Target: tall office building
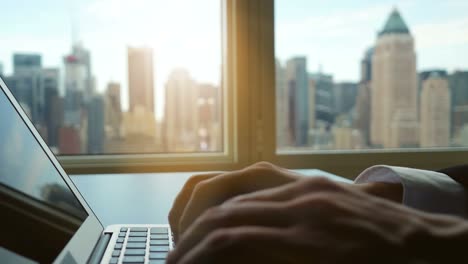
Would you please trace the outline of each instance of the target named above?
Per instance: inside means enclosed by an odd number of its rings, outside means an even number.
[[[447,79],[436,72],[433,72],[427,79],[423,81],[421,94],[420,117],[420,147],[448,147],[450,143],[450,120],[451,98],[448,81]]]
[[[333,101],[334,111],[335,115],[339,115],[343,114],[350,115],[353,108],[355,107],[358,87],[358,83],[346,82],[342,82],[334,84],[333,89]]]
[[[70,127],[61,127],[59,130],[59,153],[62,154],[66,155],[81,154],[81,147],[82,145],[79,132],[77,129]]]
[[[84,99],[86,91],[88,84],[88,79],[87,68],[86,64],[82,62],[79,58],[73,55],[64,56],[65,74],[65,119],[64,121],[66,126],[77,128],[81,126],[82,121],[82,117],[85,105]]]
[[[191,151],[197,150],[199,146],[198,141],[198,133],[199,117],[197,114],[197,100],[198,96],[197,85],[186,70],[182,69],[176,69],[171,73],[165,86],[166,93],[165,108],[165,112],[164,116],[165,122],[165,141],[167,150],[172,152]]]
[[[308,102],[308,146],[312,145],[313,139],[311,141],[310,136],[310,134],[314,132],[314,130],[316,127],[316,109],[315,105],[316,97],[316,84],[314,80],[310,78],[309,77],[308,84],[308,97],[309,95]]]
[[[63,113],[58,113],[53,111],[58,111],[63,112],[63,109],[59,109],[57,101],[59,97],[59,81],[60,83],[59,69],[53,68],[42,69],[42,83],[44,91],[44,106],[45,124],[47,131],[47,144],[52,147],[58,147],[59,128],[62,125],[63,119],[58,116],[63,116]]]
[[[358,130],[362,136],[363,143],[366,147],[370,145],[370,128],[371,114],[372,116],[371,109],[371,82],[361,82],[359,85],[356,101],[355,116],[353,122],[354,128]]]
[[[81,43],[75,43],[72,47],[72,51],[71,56],[74,56],[79,63],[84,67],[84,78],[83,101],[85,105],[86,105],[94,95],[95,91],[95,82],[94,78],[92,74],[91,57],[89,50],[85,49]]]
[[[121,98],[120,94],[121,90],[120,84],[112,82],[108,84],[105,96],[105,110],[106,138],[119,138],[121,134],[120,130],[122,119]]]
[[[220,88],[210,84],[197,84],[197,100],[198,128],[198,151],[222,151],[222,132],[220,106],[221,99],[220,96]]]
[[[367,82],[371,81],[372,77],[372,59],[374,52],[374,47],[371,47],[367,49],[362,60],[361,61],[361,73],[360,78],[361,82]]]
[[[153,54],[152,49],[144,47],[140,48],[127,47],[128,63],[128,76],[129,98],[129,112],[123,113],[122,120],[122,135],[125,139],[123,148],[125,152],[150,152],[161,151],[161,147],[157,140],[157,126],[154,114],[154,83]],[[108,150],[114,149],[109,144]]]
[[[13,54],[13,75],[8,84],[11,88],[11,90],[17,100],[29,115],[34,125],[41,131],[41,128],[44,124],[44,90],[41,81],[41,77],[42,59],[40,55],[36,54]]]
[[[16,75],[23,73],[29,74],[32,71],[39,71],[42,66],[42,60],[41,55],[37,54],[25,54],[22,53],[18,54],[14,54],[13,57],[13,73]]]
[[[88,104],[88,114],[87,137],[87,150],[88,154],[101,154],[104,149],[104,128],[105,124],[104,109],[104,98],[100,95],[94,95],[90,100]]]
[[[276,105],[276,141],[277,147],[281,148],[290,145],[290,132],[288,128],[289,109],[288,104],[288,86],[286,80],[286,72],[280,61],[276,59],[276,87],[275,91]]]
[[[49,110],[50,111],[47,117],[49,121],[48,136],[49,139],[48,144],[51,149],[57,154],[60,153],[60,131],[63,126],[64,120],[64,98],[59,96],[52,96],[50,101]]]
[[[416,57],[414,49],[414,40],[408,28],[396,8],[390,15],[383,29],[378,35],[372,60],[371,117],[371,143],[375,146],[381,146],[387,148],[410,147],[414,147],[418,145],[418,139],[417,88]]]
[[[286,81],[288,88],[288,102],[289,108],[288,110],[289,116],[288,120],[290,125],[288,125],[291,135],[291,146],[307,146],[308,141],[309,119],[309,79],[307,71],[307,61],[306,57],[295,57],[288,60],[286,64]]]
[[[319,125],[328,128],[333,124],[334,118],[334,96],[333,91],[334,87],[333,80],[333,76],[319,72],[317,73],[313,73],[309,75],[309,78],[314,81],[315,89],[315,99],[314,103],[315,113],[315,126]]]
[[[418,73],[418,93],[420,94],[422,90],[424,81],[425,81],[430,77],[436,74],[443,78],[448,78],[448,74],[446,70],[442,69],[432,69],[430,70],[425,70]]]
[[[461,133],[461,129],[466,125],[468,125],[468,71],[455,71],[454,73],[450,74],[449,79],[450,88],[452,93],[452,121],[451,132],[454,137],[456,137]]]
[[[366,50],[364,57],[361,61],[361,75],[357,93],[355,112],[355,116],[353,122],[354,123],[353,127],[358,130],[362,138],[362,147],[366,147],[370,145],[370,129],[371,113],[370,109],[371,101],[371,93],[372,71],[372,59],[374,51],[373,47]]]
[[[154,85],[153,56],[153,52],[151,48],[136,48],[128,47],[128,72],[130,111],[134,111],[138,106],[149,112],[154,113]]]

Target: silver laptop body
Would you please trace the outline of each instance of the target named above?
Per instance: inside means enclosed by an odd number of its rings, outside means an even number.
[[[71,263],[164,263],[165,256],[173,247],[171,231],[168,225],[112,225],[104,228],[85,200],[72,182],[12,94],[0,77],[0,208],[1,212],[0,225],[8,231],[0,237],[0,258],[3,263],[32,263],[36,262]]]

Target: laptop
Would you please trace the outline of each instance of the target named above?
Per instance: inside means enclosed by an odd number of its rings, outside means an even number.
[[[171,231],[169,225],[114,225],[103,227],[100,222],[47,146],[5,84],[0,77],[0,225],[2,229],[0,236],[0,263],[157,263],[164,263],[167,254],[174,247]]]

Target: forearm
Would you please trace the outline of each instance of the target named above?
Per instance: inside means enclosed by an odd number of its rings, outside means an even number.
[[[464,186],[465,189],[468,189],[468,164],[464,164],[466,165],[462,165],[445,168],[438,171],[447,175],[459,183]]]

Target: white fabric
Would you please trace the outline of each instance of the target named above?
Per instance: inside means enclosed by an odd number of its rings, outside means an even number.
[[[401,183],[403,186],[403,204],[413,208],[432,213],[438,213],[454,215],[463,217],[467,217],[465,192],[463,186],[458,183],[445,174],[436,172],[416,169],[392,166],[379,165],[368,168],[364,171],[356,178],[355,183],[378,182]]]

